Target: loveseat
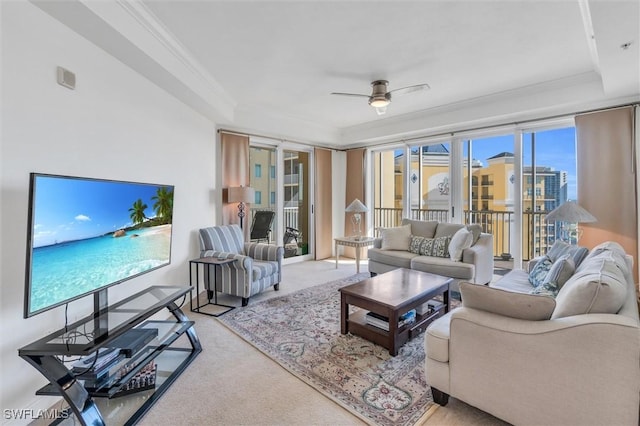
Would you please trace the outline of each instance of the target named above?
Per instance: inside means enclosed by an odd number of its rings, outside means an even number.
[[[487,233],[483,233],[479,225],[466,225],[432,221],[424,221],[403,219],[400,227],[381,229],[381,238],[376,238],[373,248],[368,249],[368,263],[369,271],[372,275],[379,274],[399,268],[419,270],[453,278],[450,290],[457,291],[457,282],[462,280],[478,284],[485,284],[491,281],[494,267],[493,252],[493,236]],[[463,244],[457,244],[459,238],[455,236],[462,228],[465,232]]]
[[[462,305],[432,323],[425,332],[426,380],[437,403],[445,406],[450,395],[510,423],[521,425],[638,425],[640,398],[640,324],[633,273],[633,261],[616,242],[607,242],[596,247],[585,256],[563,243],[555,244],[546,257],[532,261],[528,271],[515,269],[488,287],[461,282]],[[547,267],[546,277],[540,272]]]

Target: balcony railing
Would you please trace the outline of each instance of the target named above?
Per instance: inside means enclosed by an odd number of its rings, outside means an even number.
[[[514,253],[514,244],[522,244],[523,260],[528,260],[539,255],[546,254],[556,239],[555,224],[543,221],[548,212],[523,212],[522,236],[512,235],[515,222],[515,214],[510,212],[483,210],[465,210],[465,223],[476,223],[481,225],[484,232],[492,234],[494,238],[494,257],[507,257]],[[374,229],[400,226],[402,218],[402,208],[375,208],[374,213]],[[411,209],[410,215],[412,219],[431,221],[438,221],[447,222],[449,218],[449,210],[427,209]]]

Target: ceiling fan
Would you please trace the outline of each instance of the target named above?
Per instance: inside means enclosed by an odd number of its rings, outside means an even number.
[[[370,95],[349,93],[335,92],[330,93],[333,95],[364,97],[368,98],[368,104],[375,108],[378,115],[382,115],[386,112],[386,108],[391,101],[392,95],[405,94],[425,90],[427,90],[431,87],[426,83],[414,85],[392,90],[388,90],[388,86],[389,82],[386,80],[376,80],[371,83],[372,88],[372,92]]]

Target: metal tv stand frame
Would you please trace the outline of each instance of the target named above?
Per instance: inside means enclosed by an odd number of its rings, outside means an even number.
[[[83,425],[101,426],[106,425],[105,418],[110,418],[109,423],[116,421],[112,416],[117,416],[117,424],[133,425],[140,419],[202,350],[194,328],[194,322],[189,320],[176,303],[177,299],[189,297],[192,287],[152,286],[108,307],[107,289],[94,294],[95,313],[19,349],[19,355],[45,376],[50,383],[37,391],[37,395],[62,396],[69,407],[53,424],[65,423],[65,419],[74,417]],[[130,357],[120,361],[109,372],[109,379],[97,388],[85,389],[84,381],[76,378],[71,369],[60,357],[69,357],[73,359],[94,354],[101,348],[110,348],[112,342],[134,328],[150,328],[159,330],[157,336]],[[152,361],[156,363],[157,371],[155,388],[111,399],[144,367]],[[176,318],[162,321],[148,319],[166,307]],[[111,376],[111,371],[119,372]]]

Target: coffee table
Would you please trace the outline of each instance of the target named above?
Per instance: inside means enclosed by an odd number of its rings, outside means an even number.
[[[350,332],[382,346],[386,348],[392,356],[397,355],[399,348],[411,338],[421,333],[427,325],[440,316],[449,311],[450,307],[449,288],[452,278],[446,277],[424,272],[400,268],[341,288],[341,334]],[[439,309],[416,316],[415,322],[398,327],[398,320],[401,315],[426,303],[431,299],[442,294],[443,306]],[[389,318],[389,331],[366,323],[366,316],[367,310]],[[349,305],[357,306],[363,309],[349,315]]]

